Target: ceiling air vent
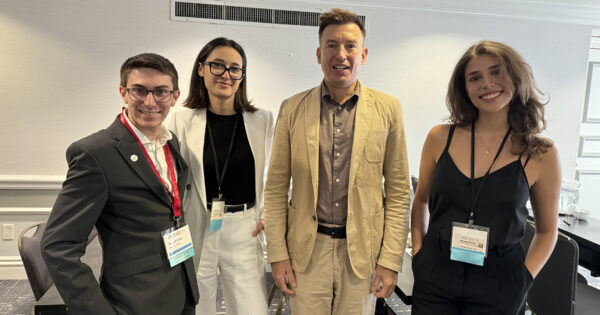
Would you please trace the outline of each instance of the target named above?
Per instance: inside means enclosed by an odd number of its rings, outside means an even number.
[[[246,23],[257,23],[265,25],[269,24],[273,26],[296,26],[317,27],[319,18],[322,12],[312,11],[288,10],[268,8],[252,7],[229,5],[220,4],[200,3],[188,1],[172,1],[173,9],[171,18],[175,20],[235,24],[239,22]],[[358,15],[364,24],[367,17],[363,15]]]

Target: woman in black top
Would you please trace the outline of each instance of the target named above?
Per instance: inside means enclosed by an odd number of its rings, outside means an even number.
[[[217,289],[219,280],[223,290],[227,314],[262,315],[267,314],[265,270],[261,240],[263,233],[263,182],[273,134],[273,117],[271,112],[257,108],[249,102],[246,93],[246,56],[241,46],[235,41],[220,37],[209,42],[202,48],[194,62],[189,94],[184,104],[186,108],[173,114],[170,126],[180,140],[182,154],[190,166],[191,174],[183,200],[183,208],[186,213],[186,221],[190,225],[196,254],[194,259],[198,273],[200,297],[198,308],[202,314],[215,314]]]
[[[557,236],[557,213],[561,178],[558,152],[550,140],[538,136],[545,126],[543,105],[529,66],[512,48],[499,42],[483,41],[470,47],[456,65],[449,86],[447,100],[452,125],[437,125],[430,131],[423,148],[420,167],[419,182],[412,209],[412,239],[414,283],[412,314],[514,314],[523,310],[527,291],[552,252]],[[536,223],[536,233],[526,257],[520,244],[525,228],[528,212],[525,204],[530,199]]]

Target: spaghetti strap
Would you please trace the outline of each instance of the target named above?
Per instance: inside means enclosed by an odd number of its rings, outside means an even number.
[[[451,125],[449,131],[446,145],[444,151],[445,152],[447,152],[452,139],[453,135],[456,125]]]
[[[530,153],[527,157],[527,158],[523,166],[523,168],[525,168],[529,161],[531,156],[531,155]]]

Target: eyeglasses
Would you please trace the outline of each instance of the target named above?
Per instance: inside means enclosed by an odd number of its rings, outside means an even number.
[[[169,90],[164,88],[160,88],[153,90],[147,90],[141,87],[135,87],[133,88],[127,88],[126,90],[129,94],[132,99],[136,101],[144,101],[149,93],[152,93],[154,100],[158,103],[164,103],[170,101],[174,92],[173,90]]]
[[[202,62],[201,64],[205,65],[209,65],[210,71],[210,73],[216,76],[223,76],[226,71],[229,72],[229,75],[232,80],[241,80],[245,74],[245,69],[244,69],[237,67],[233,67],[233,66],[228,68],[223,64],[215,62]]]

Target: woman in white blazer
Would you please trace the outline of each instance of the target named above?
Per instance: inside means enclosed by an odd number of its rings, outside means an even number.
[[[273,117],[271,112],[254,107],[247,99],[246,88],[246,56],[241,46],[232,40],[221,37],[211,41],[202,48],[195,61],[191,79],[189,95],[184,104],[186,108],[174,113],[169,126],[181,141],[181,151],[191,170],[191,175],[186,186],[183,204],[187,222],[191,227],[195,252],[194,261],[197,268],[200,293],[199,309],[205,314],[216,314],[216,295],[219,278],[223,289],[227,314],[267,314],[266,287],[262,244],[264,224],[263,217],[263,194],[264,178],[271,145],[273,130]]]

